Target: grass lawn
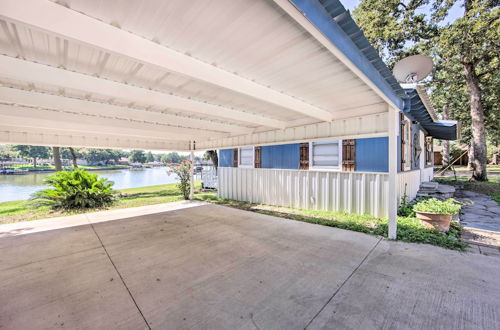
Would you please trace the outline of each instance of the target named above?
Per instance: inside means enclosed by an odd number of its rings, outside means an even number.
[[[456,181],[453,177],[436,177],[435,180],[440,183],[456,186],[462,189],[476,192],[486,194],[492,197],[493,200],[500,204],[500,178],[489,178],[488,182],[469,181],[469,178],[462,177],[458,177]]]
[[[200,192],[201,183],[197,182],[196,186],[195,199],[268,215],[276,216],[288,219],[334,227],[387,237],[388,233],[388,220],[376,218],[369,215],[360,215],[338,212],[294,209],[290,208],[270,206],[217,198],[214,192]],[[446,234],[422,226],[417,219],[398,217],[397,239],[402,241],[431,244],[451,249],[464,250],[467,245],[460,238],[462,231],[458,224],[453,223],[450,231]],[[172,202],[184,200],[175,184],[162,185],[118,190],[119,197],[117,202],[112,206],[104,209],[115,209],[133,207]],[[26,201],[0,202],[0,223],[6,223],[69,215],[80,213],[98,211],[94,209],[67,212],[59,211],[53,211],[46,207],[31,209]]]
[[[183,200],[183,196],[178,189],[176,184],[161,185],[118,190],[118,200],[114,205],[104,209],[114,209],[143,206],[156,204],[173,202]],[[39,219],[44,218],[56,217],[81,213],[98,211],[103,209],[99,209],[77,210],[68,212],[60,211],[54,211],[47,207],[30,208],[29,203],[24,200],[19,201],[0,202],[0,224]],[[199,192],[202,183],[197,182],[195,186],[195,197],[206,198],[210,196],[215,196],[215,192]]]
[[[317,224],[386,237],[388,236],[388,218],[381,219],[368,215],[361,215],[339,212],[297,209],[258,204],[217,198],[215,195],[207,195],[201,194],[196,198],[220,205],[223,205],[240,209],[283,218]],[[436,230],[427,228],[420,224],[419,219],[408,217],[409,218],[398,217],[398,222],[397,239],[405,242],[424,243],[462,251],[467,247],[467,243],[463,242],[460,238],[462,233],[462,227],[453,221],[448,233],[443,234]]]

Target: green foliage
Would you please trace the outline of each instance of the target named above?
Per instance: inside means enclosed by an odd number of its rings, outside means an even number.
[[[39,146],[17,145],[12,146],[12,150],[19,152],[18,153],[21,157],[32,158],[34,166],[36,166],[36,162],[37,158],[49,158],[50,156],[50,147],[40,146]]]
[[[493,200],[500,204],[500,178],[490,177],[488,182],[471,181],[464,177],[459,177],[458,180],[453,180],[455,179],[444,177],[436,178],[435,181],[441,183],[451,185],[458,186],[462,189],[476,192],[484,194],[491,196]]]
[[[444,201],[439,200],[435,198],[430,198],[417,203],[413,207],[414,211],[426,212],[431,213],[442,214],[446,214],[451,215],[456,214],[460,211],[461,207],[455,200],[451,198]]]
[[[83,158],[90,164],[93,165],[101,163],[108,164],[112,160],[116,162],[121,158],[123,154],[120,150],[106,149],[97,149],[91,148],[82,153]]]
[[[178,187],[182,194],[185,200],[189,200],[190,190],[190,173],[192,165],[191,161],[187,160],[183,160],[180,164],[168,164],[170,170],[167,172],[170,174],[176,174],[179,179]]]
[[[408,197],[405,193],[402,197],[398,207],[397,215],[405,217],[412,216],[414,215],[413,206],[413,205],[408,199]]]
[[[467,89],[464,71],[464,62],[473,63],[475,72],[478,77],[481,93],[481,101],[486,117],[485,124],[487,140],[495,144],[500,144],[500,131],[497,126],[500,119],[498,86],[500,85],[500,79],[498,43],[500,31],[498,1],[480,0],[362,0],[353,13],[354,18],[370,42],[378,49],[381,56],[390,67],[398,60],[409,55],[420,53],[432,56],[436,68],[427,84],[435,109],[447,119],[461,120],[462,142],[469,143],[472,137],[472,128],[470,96]],[[450,9],[455,3],[467,5],[467,15],[452,22],[445,23]],[[476,122],[475,125],[483,125]]]
[[[46,178],[45,183],[52,187],[36,192],[32,197],[32,203],[34,207],[48,206],[54,209],[63,209],[67,210],[74,209],[97,208],[113,204],[115,200],[115,193],[112,188],[113,182],[103,178],[99,178],[97,174],[92,174],[84,170],[78,169],[70,172],[64,171],[58,172]]]
[[[180,201],[184,199],[178,189],[176,184],[168,184],[164,185],[153,186],[123,189],[118,191],[117,200],[115,204],[109,206],[109,208],[116,209],[143,206]],[[37,207],[28,201],[20,200],[21,201],[4,202],[0,202],[0,223],[8,223],[69,215],[94,211],[92,209],[80,209],[62,210],[64,209],[53,210],[46,206]],[[196,197],[206,199],[215,198],[215,192],[204,192],[203,194],[195,193]],[[195,182],[195,187],[201,188],[201,182]]]
[[[15,158],[17,154],[18,153],[14,150],[13,149],[11,145],[0,145],[0,161],[10,160],[11,158]]]
[[[129,157],[129,161],[135,163],[142,163],[146,162],[146,156],[143,150],[132,150],[130,153]]]
[[[182,156],[180,155],[176,152],[173,152],[166,154],[161,157],[161,161],[165,163],[172,163],[176,164],[180,163],[184,160],[186,160],[186,156]]]
[[[155,158],[152,152],[150,150],[146,155],[146,162],[154,162],[155,160]]]

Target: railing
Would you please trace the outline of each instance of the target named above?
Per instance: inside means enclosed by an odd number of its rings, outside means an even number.
[[[206,189],[217,189],[217,169],[213,166],[204,166],[202,170],[201,171],[201,175],[202,187]]]
[[[361,214],[370,214],[380,217],[387,216],[387,207],[388,177],[387,173],[335,172],[273,169],[233,168],[219,167],[218,172],[218,193],[219,197],[250,202],[306,209],[337,211],[344,211]]]

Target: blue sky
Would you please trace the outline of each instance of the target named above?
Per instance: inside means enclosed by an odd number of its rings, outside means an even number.
[[[463,9],[461,6],[462,1],[457,1],[450,11],[449,15],[445,21],[444,22],[444,23],[448,23],[453,21],[457,18],[462,16],[463,14]],[[352,12],[356,7],[360,1],[361,0],[340,0],[344,7]]]

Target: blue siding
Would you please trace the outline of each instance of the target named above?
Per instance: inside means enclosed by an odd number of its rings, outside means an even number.
[[[219,167],[233,167],[233,149],[225,149],[219,151],[218,162],[219,160]]]
[[[300,144],[288,144],[284,145],[263,146],[261,149],[262,163],[262,168],[268,168],[291,169],[299,169],[300,159]]]
[[[356,139],[356,171],[377,172],[388,172],[388,137],[379,137],[381,138],[376,138]]]

